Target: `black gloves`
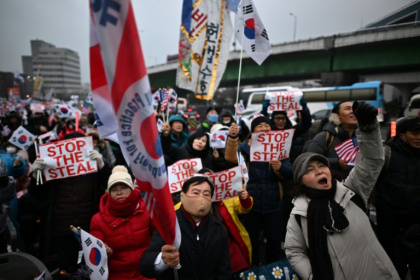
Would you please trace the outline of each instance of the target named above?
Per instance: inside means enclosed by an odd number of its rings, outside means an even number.
[[[306,99],[302,96],[302,98],[300,100],[300,105],[301,105],[303,110],[305,110],[307,107],[307,103]]]
[[[376,121],[377,123],[376,117],[378,113],[377,109],[373,106],[363,101],[359,102],[358,101],[354,101],[353,106],[353,110],[354,114],[358,121],[359,128],[363,131],[372,131],[375,127]]]

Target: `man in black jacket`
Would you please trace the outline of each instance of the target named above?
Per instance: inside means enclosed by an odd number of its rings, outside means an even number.
[[[214,190],[214,186],[208,178],[198,176],[191,178],[184,183],[181,194],[181,199],[182,205],[176,212],[181,232],[181,244],[178,250],[173,246],[166,244],[156,230],[153,236],[150,245],[141,259],[140,268],[142,275],[148,278],[165,279],[231,279],[231,271],[228,240],[228,234],[224,226],[213,216],[209,213],[211,205],[211,200]]]
[[[392,261],[402,279],[406,279],[407,270],[409,269],[411,273],[411,279],[420,279],[420,117],[414,118],[404,117],[397,122],[397,135],[389,139],[386,143],[386,148],[390,148],[390,158],[385,160],[385,165],[379,177],[375,188],[376,192],[376,198],[375,202],[377,218],[377,233],[378,239]]]

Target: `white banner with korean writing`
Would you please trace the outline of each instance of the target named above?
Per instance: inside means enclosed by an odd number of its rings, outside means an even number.
[[[285,129],[287,130],[252,133],[251,137],[250,158],[250,162],[268,162],[272,160],[278,160],[284,159],[289,157],[293,136],[296,129]]]
[[[91,150],[93,150],[93,142],[92,137],[81,137],[72,139],[49,143],[39,146],[39,155],[46,162],[46,167],[44,170],[44,174],[47,181],[86,174],[98,171],[97,170],[97,164],[95,160],[91,160],[88,155]]]
[[[168,167],[168,181],[171,193],[173,193],[181,191],[183,183],[190,178],[202,168],[202,162],[200,158],[195,158],[191,159],[187,159],[178,161],[172,165]]]

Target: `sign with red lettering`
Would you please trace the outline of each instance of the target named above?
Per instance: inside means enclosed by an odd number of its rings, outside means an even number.
[[[91,150],[93,150],[93,142],[92,137],[80,137],[78,138],[65,140],[44,144],[39,147],[39,155],[46,162],[46,167],[44,170],[44,174],[47,181],[52,180],[81,175],[97,171],[97,164],[95,160],[90,160],[88,155]]]
[[[292,141],[295,129],[285,129],[287,130],[252,133],[251,137],[250,156],[250,162],[268,162],[272,160],[278,160],[284,159],[289,157]]]
[[[285,111],[298,110],[302,110],[302,106],[300,104],[300,100],[303,96],[303,93],[299,91],[295,91],[297,92],[267,92],[266,95],[265,99],[269,99],[270,100],[270,104],[269,105],[268,110],[275,111]]]
[[[171,193],[173,193],[181,191],[183,183],[190,178],[202,168],[202,163],[200,158],[195,158],[191,159],[187,159],[178,161],[172,165],[168,167],[168,181]]]
[[[239,191],[243,188],[242,179],[243,178],[242,174],[242,170],[241,166],[236,166],[236,167],[219,172],[206,175],[214,184],[215,188],[213,196],[211,201],[219,201],[237,196]]]

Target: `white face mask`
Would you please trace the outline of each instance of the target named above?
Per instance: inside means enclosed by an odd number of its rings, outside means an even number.
[[[6,150],[9,154],[15,154],[17,150],[15,147],[7,147]]]

